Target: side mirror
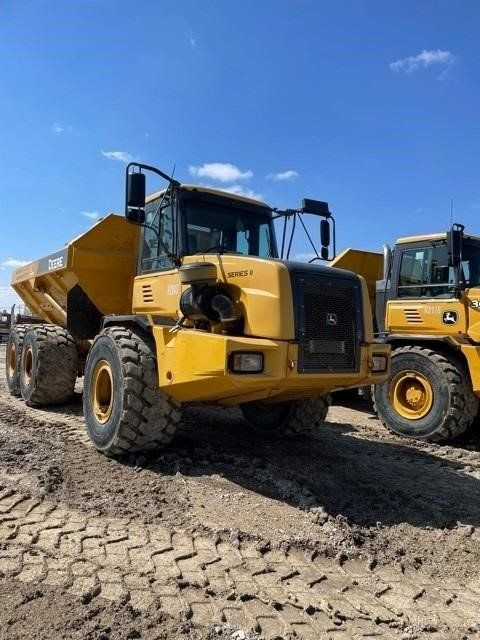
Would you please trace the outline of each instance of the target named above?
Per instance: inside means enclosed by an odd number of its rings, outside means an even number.
[[[127,191],[126,204],[127,208],[132,208],[143,209],[145,205],[146,193],[146,184],[145,173],[128,173],[127,180]]]
[[[459,267],[461,263],[462,250],[463,234],[464,226],[460,224],[455,223],[447,234],[447,244],[448,252],[449,266],[454,267]]]
[[[320,221],[320,230],[321,244],[322,248],[328,248],[330,245],[330,223],[325,219]]]

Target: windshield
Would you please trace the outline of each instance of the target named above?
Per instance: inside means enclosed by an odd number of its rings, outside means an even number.
[[[277,254],[271,219],[266,215],[258,214],[212,203],[186,201],[187,255],[205,252],[235,253],[270,258],[276,258]]]
[[[438,245],[408,249],[402,252],[398,291],[398,296],[411,298],[426,297],[440,297],[447,298],[453,295],[455,288],[455,276],[454,269],[449,264],[449,258],[446,242]],[[471,288],[480,285],[480,242],[465,239],[462,249],[462,259],[460,275],[460,285],[464,288]]]
[[[462,277],[464,285],[467,288],[478,286],[480,285],[480,242],[470,241],[465,241],[462,250]]]

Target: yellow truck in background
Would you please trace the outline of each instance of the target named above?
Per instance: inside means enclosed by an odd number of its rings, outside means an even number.
[[[384,379],[388,372],[390,346],[374,343],[368,291],[363,278],[347,271],[279,259],[273,219],[284,218],[282,254],[287,246],[286,225],[308,213],[322,216],[322,257],[328,257],[332,219],[326,203],[305,199],[301,209],[278,211],[259,201],[202,187],[182,184],[154,167],[133,162],[127,167],[125,216],[109,215],[60,250],[14,271],[12,283],[17,294],[44,323],[12,328],[7,347],[6,376],[10,391],[32,406],[64,402],[72,394],[77,376],[84,376],[83,403],[87,430],[96,449],[111,455],[150,449],[169,443],[180,419],[182,402],[203,402],[240,407],[248,423],[259,432],[298,433],[320,425],[327,415],[330,391],[373,384]],[[146,177],[150,171],[167,181],[166,188],[146,199]]]
[[[334,259],[331,264],[363,275],[366,280],[378,335],[386,343],[392,346],[391,371],[387,379],[372,389],[374,405],[379,418],[386,427],[401,435],[434,441],[448,440],[461,434],[473,423],[478,411],[480,392],[480,238],[464,233],[464,225],[454,224],[448,232],[398,239],[392,251],[386,244],[383,254],[353,249],[348,249]]]

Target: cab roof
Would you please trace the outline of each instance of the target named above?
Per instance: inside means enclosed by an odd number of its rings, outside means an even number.
[[[191,184],[184,184],[182,183],[179,188],[186,191],[196,191],[224,197],[264,208],[271,209],[265,202],[227,191],[218,189]],[[167,189],[163,189],[146,197],[146,204],[156,199],[164,193]]]
[[[414,236],[403,237],[397,239],[396,244],[409,244],[425,242],[433,241],[446,240],[446,232],[441,233],[429,234]],[[469,234],[464,234],[464,239],[470,239],[480,241],[480,237]]]

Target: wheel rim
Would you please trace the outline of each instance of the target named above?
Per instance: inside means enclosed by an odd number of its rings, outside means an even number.
[[[93,410],[97,421],[102,425],[107,423],[111,415],[113,407],[113,377],[111,368],[109,364],[106,360],[100,360],[96,365],[93,373],[92,382],[92,394]]]
[[[25,384],[28,386],[31,382],[32,378],[33,360],[33,351],[31,346],[27,346],[24,354],[23,363],[23,372]]]
[[[8,375],[11,380],[15,377],[15,375],[17,364],[17,352],[16,345],[12,342],[9,346],[8,355],[7,353]]]
[[[433,402],[433,391],[430,382],[421,374],[415,371],[402,371],[393,377],[390,384],[389,395],[390,403],[397,413],[403,417],[410,420],[417,420],[426,416],[432,408]]]

